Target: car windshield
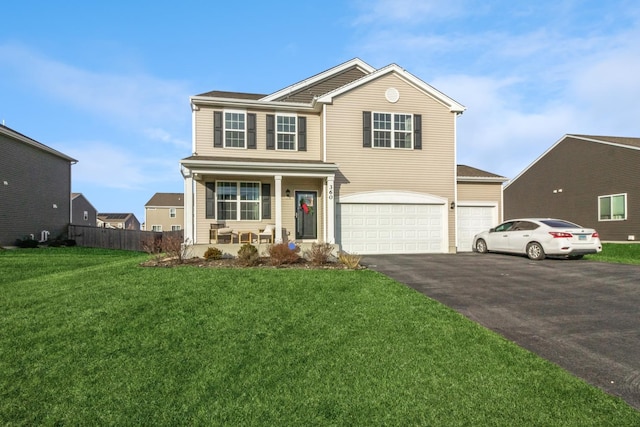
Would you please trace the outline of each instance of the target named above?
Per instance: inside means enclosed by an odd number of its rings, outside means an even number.
[[[576,224],[561,220],[543,220],[539,221],[546,225],[553,228],[582,228],[582,227]]]

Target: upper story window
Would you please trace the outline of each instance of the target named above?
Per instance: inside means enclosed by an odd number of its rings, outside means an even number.
[[[224,146],[228,148],[245,148],[246,128],[245,112],[235,112],[225,111],[224,129],[225,131]]]
[[[363,111],[363,147],[403,149],[413,149],[418,150],[422,148],[422,116],[418,114],[401,113],[373,112]]]
[[[89,214],[88,211],[85,210],[83,213],[83,218],[86,222],[89,218]]]
[[[175,218],[176,216],[176,208],[170,208],[169,213],[169,217],[171,218]]]
[[[411,114],[383,113],[373,112],[373,147],[386,148],[412,148],[412,134],[413,130],[412,123],[413,119]]]
[[[296,123],[297,119],[296,116],[286,115],[277,115],[276,118],[277,150],[296,150]]]
[[[221,148],[227,148],[256,149],[256,113],[249,113],[242,111],[226,110],[224,111],[214,111],[214,147]]]
[[[601,196],[598,197],[599,213],[599,221],[623,220],[627,220],[627,212],[626,208],[627,204],[627,194],[625,193],[620,194]]]

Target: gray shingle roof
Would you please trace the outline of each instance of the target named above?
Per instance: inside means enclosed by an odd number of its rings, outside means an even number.
[[[160,207],[158,206],[172,207],[176,207],[183,206],[184,202],[184,193],[155,193],[149,201],[144,206],[153,206]]]

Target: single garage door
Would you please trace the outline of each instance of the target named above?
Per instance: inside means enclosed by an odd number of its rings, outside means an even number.
[[[341,247],[345,252],[361,254],[422,253],[442,253],[446,251],[445,244],[445,206],[441,204],[394,204],[372,203],[342,203],[337,206],[339,211],[338,232]]]
[[[472,244],[474,235],[484,230],[487,230],[497,225],[497,206],[472,206],[458,205],[457,212],[458,235],[457,248],[457,252],[467,252],[472,250]]]

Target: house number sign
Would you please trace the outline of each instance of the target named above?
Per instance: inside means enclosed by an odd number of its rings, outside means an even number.
[[[329,184],[328,187],[328,196],[329,200],[333,199],[333,184]]]

